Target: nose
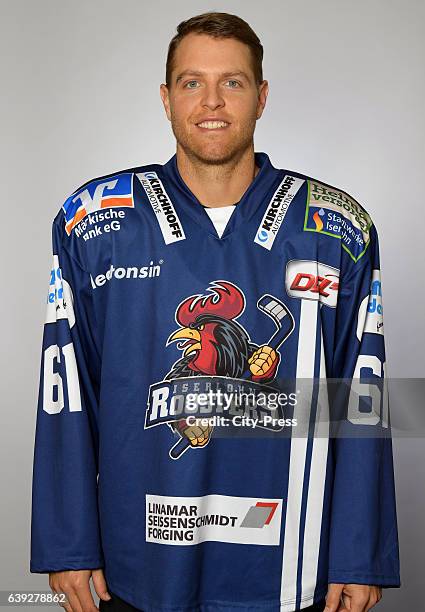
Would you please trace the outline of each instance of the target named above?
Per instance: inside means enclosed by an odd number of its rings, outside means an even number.
[[[203,97],[201,102],[203,107],[213,110],[222,107],[225,103],[218,84],[213,84],[209,83],[205,88],[203,93]]]

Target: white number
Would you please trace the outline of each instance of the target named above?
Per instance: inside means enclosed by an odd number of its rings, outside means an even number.
[[[69,410],[72,412],[82,410],[81,403],[81,398],[79,380],[77,366],[73,344],[70,343],[61,348],[65,359],[65,367],[67,379]]]
[[[370,355],[359,355],[354,373],[353,378],[348,407],[348,420],[354,424],[365,425],[376,425],[382,419],[382,427],[388,427],[388,395],[386,390],[385,373],[385,362],[383,365],[378,357]],[[381,376],[384,376],[383,382],[384,386],[384,399],[381,415],[381,406],[382,394],[380,388],[374,384],[365,383],[360,382],[361,368],[367,368],[372,370],[372,372],[382,380]],[[366,396],[372,399],[371,409],[369,413],[359,411],[360,401],[360,396]]]
[[[49,414],[57,414],[61,412],[64,406],[64,397],[63,382],[59,373],[54,371],[54,359],[61,363],[60,348],[56,345],[50,345],[44,352],[44,369],[43,392],[43,410]],[[76,359],[73,344],[70,343],[62,347],[62,353],[64,357],[64,364],[65,368],[68,393],[68,405],[71,412],[82,410],[80,388]],[[57,391],[57,399],[53,400],[55,388]]]

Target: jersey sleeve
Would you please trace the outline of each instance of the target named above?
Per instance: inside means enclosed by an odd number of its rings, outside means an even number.
[[[343,389],[349,380],[351,392],[343,405],[346,419],[342,419],[339,434],[332,438],[334,453],[334,484],[331,515],[328,583],[353,583],[392,587],[400,587],[398,539],[392,445],[385,381],[386,369],[378,236],[374,224],[370,230],[370,242],[364,256],[355,264],[344,252],[336,316],[336,331],[333,355],[332,376],[337,387]]]
[[[98,425],[99,352],[94,335],[95,321],[91,299],[90,275],[69,253],[64,246],[64,216],[61,210],[53,222],[52,231],[53,262],[47,299],[46,319],[44,323],[33,462],[30,572],[35,573],[96,568],[104,566],[99,529],[97,493],[98,458]]]

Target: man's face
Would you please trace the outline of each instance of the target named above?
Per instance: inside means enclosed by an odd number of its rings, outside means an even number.
[[[189,157],[195,158],[205,164],[222,164],[240,156],[252,143],[256,120],[262,115],[268,91],[267,80],[257,86],[252,67],[251,53],[248,46],[234,39],[216,39],[208,35],[192,33],[183,38],[176,50],[170,86],[161,85],[161,97],[178,144]]]

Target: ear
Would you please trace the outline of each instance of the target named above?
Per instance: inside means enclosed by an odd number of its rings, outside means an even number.
[[[160,86],[160,94],[168,120],[171,121],[170,103],[169,98],[169,92],[168,88],[166,84],[162,83]]]
[[[268,80],[264,80],[260,83],[259,87],[257,107],[257,111],[256,116],[258,120],[261,117],[265,107],[269,89]]]

